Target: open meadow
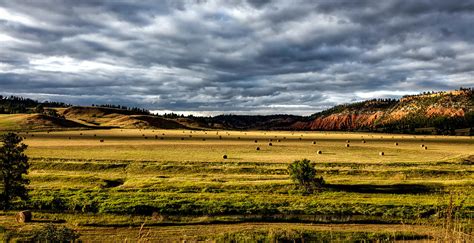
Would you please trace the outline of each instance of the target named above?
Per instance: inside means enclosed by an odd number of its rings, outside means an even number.
[[[49,222],[66,225],[77,230],[84,241],[96,241],[185,239],[192,240],[243,240],[304,238],[310,240],[380,240],[441,239],[445,236],[472,239],[474,208],[474,139],[470,137],[412,135],[371,133],[305,132],[277,131],[220,131],[112,129],[107,130],[54,131],[48,132],[22,132],[31,164],[29,172],[31,201],[25,206],[34,212],[34,223],[18,224],[14,222],[13,212],[1,213],[0,228],[6,234],[15,235]],[[314,162],[318,173],[326,182],[324,189],[311,195],[305,195],[295,188],[287,172],[288,163],[305,158]]]

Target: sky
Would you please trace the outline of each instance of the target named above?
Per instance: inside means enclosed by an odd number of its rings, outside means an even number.
[[[0,94],[28,97],[40,100],[59,101],[82,105],[109,103],[146,108],[160,113],[173,111],[179,113],[203,115],[230,114],[285,114],[308,115],[339,104],[375,98],[394,98],[426,91],[441,91],[474,86],[474,1],[465,0],[399,1],[329,0],[221,1],[215,0],[171,1],[114,1],[0,0]]]

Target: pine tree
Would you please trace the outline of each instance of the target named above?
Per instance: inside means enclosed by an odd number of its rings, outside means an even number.
[[[22,176],[27,174],[29,166],[28,158],[24,153],[28,145],[21,143],[23,139],[15,133],[8,133],[0,136],[0,142],[4,144],[0,149],[0,178],[1,182],[0,187],[0,202],[3,209],[7,210],[11,208],[13,202],[19,199],[24,200],[28,200],[28,192],[26,187],[30,181]]]

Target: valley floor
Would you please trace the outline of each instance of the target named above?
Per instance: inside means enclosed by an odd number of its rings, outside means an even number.
[[[474,138],[466,137],[424,136],[381,134],[309,132],[151,130],[114,129],[110,130],[69,131],[22,133],[29,147],[27,151],[31,164],[29,175],[31,201],[23,207],[33,210],[35,222],[23,225],[14,223],[12,211],[0,215],[0,230],[19,237],[25,232],[49,222],[77,229],[84,241],[97,241],[121,239],[129,241],[179,239],[228,241],[232,239],[241,240],[300,238],[317,240],[417,240],[437,240],[447,236],[472,239],[474,208]],[[304,195],[294,187],[287,173],[288,163],[304,158],[314,161],[319,174],[326,182],[325,189],[312,195]]]

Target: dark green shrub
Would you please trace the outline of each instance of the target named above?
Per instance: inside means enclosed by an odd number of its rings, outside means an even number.
[[[36,242],[72,242],[78,239],[79,239],[80,235],[76,232],[75,231],[64,226],[62,226],[58,227],[53,224],[47,224],[41,228],[36,230],[32,232],[31,241]]]
[[[302,160],[297,160],[292,163],[288,166],[288,171],[292,180],[302,189],[307,193],[313,193],[315,189],[321,188],[324,184],[324,180],[322,177],[316,178],[316,170],[313,164],[307,159]]]

